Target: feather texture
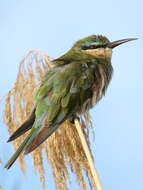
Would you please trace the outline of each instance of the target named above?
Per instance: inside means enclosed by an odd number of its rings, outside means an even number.
[[[31,131],[28,136],[12,157],[8,162],[5,167],[9,169],[14,162],[22,152],[29,153],[39,146],[43,142],[66,120],[77,114],[81,114],[88,110],[96,104],[100,99],[104,93],[110,81],[112,74],[112,67],[108,56],[108,60],[102,58],[100,59],[84,53],[83,51],[78,49],[82,47],[80,43],[84,43],[82,39],[66,54],[58,59],[57,59],[52,62],[56,65],[45,75],[41,84],[41,85],[37,91],[35,98],[35,108],[28,120],[9,138],[9,142],[10,141],[15,139],[24,133],[32,127]],[[92,37],[91,39],[87,38],[89,40],[88,45],[89,45],[90,40],[97,40]],[[105,37],[103,40],[105,44]],[[106,56],[103,57],[106,58]]]

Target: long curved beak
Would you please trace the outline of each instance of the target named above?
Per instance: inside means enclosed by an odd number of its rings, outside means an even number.
[[[127,38],[129,39],[124,39],[112,42],[111,41],[108,45],[109,48],[114,48],[122,44],[133,40],[137,40],[139,38]]]

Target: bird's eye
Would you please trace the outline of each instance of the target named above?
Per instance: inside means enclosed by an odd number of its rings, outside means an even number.
[[[98,47],[96,45],[92,45],[88,48],[91,49],[96,49]]]
[[[82,46],[82,49],[85,50],[92,49],[96,49],[98,47],[95,45],[86,45]]]

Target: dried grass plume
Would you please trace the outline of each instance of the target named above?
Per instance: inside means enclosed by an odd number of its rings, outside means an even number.
[[[78,134],[74,124],[72,124],[67,119],[60,127],[50,138],[32,153],[35,170],[39,172],[40,179],[44,187],[45,181],[45,173],[43,159],[43,152],[45,152],[47,161],[50,163],[56,186],[57,190],[68,190],[67,183],[70,178],[70,174],[69,171],[72,171],[75,175],[79,184],[83,190],[87,190],[87,179],[91,187],[91,189],[95,189],[95,187],[91,174],[87,160]],[[48,71],[52,66],[52,62],[50,58],[42,53],[38,51],[33,50],[28,53],[23,59],[20,64],[18,73],[16,81],[13,88],[9,92],[6,98],[4,120],[8,128],[10,134],[12,134],[27,118],[32,110],[33,106],[33,96],[35,91],[38,87],[43,77]],[[80,118],[82,126],[83,131],[87,139],[88,139],[88,132],[91,122],[89,113],[87,113]],[[15,150],[21,144],[27,134],[26,134],[16,140],[13,144]],[[26,168],[23,156],[20,156],[19,161],[21,168],[24,172]],[[50,184],[48,184],[46,189],[50,189]],[[88,140],[88,142],[90,148],[90,144]]]

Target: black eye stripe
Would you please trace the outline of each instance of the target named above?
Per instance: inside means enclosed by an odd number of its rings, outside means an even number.
[[[106,47],[106,44],[102,45],[91,45],[85,46],[87,45],[82,46],[82,49],[85,50],[91,49],[104,48]]]
[[[97,48],[97,46],[96,45],[92,45],[88,48],[93,49]]]

